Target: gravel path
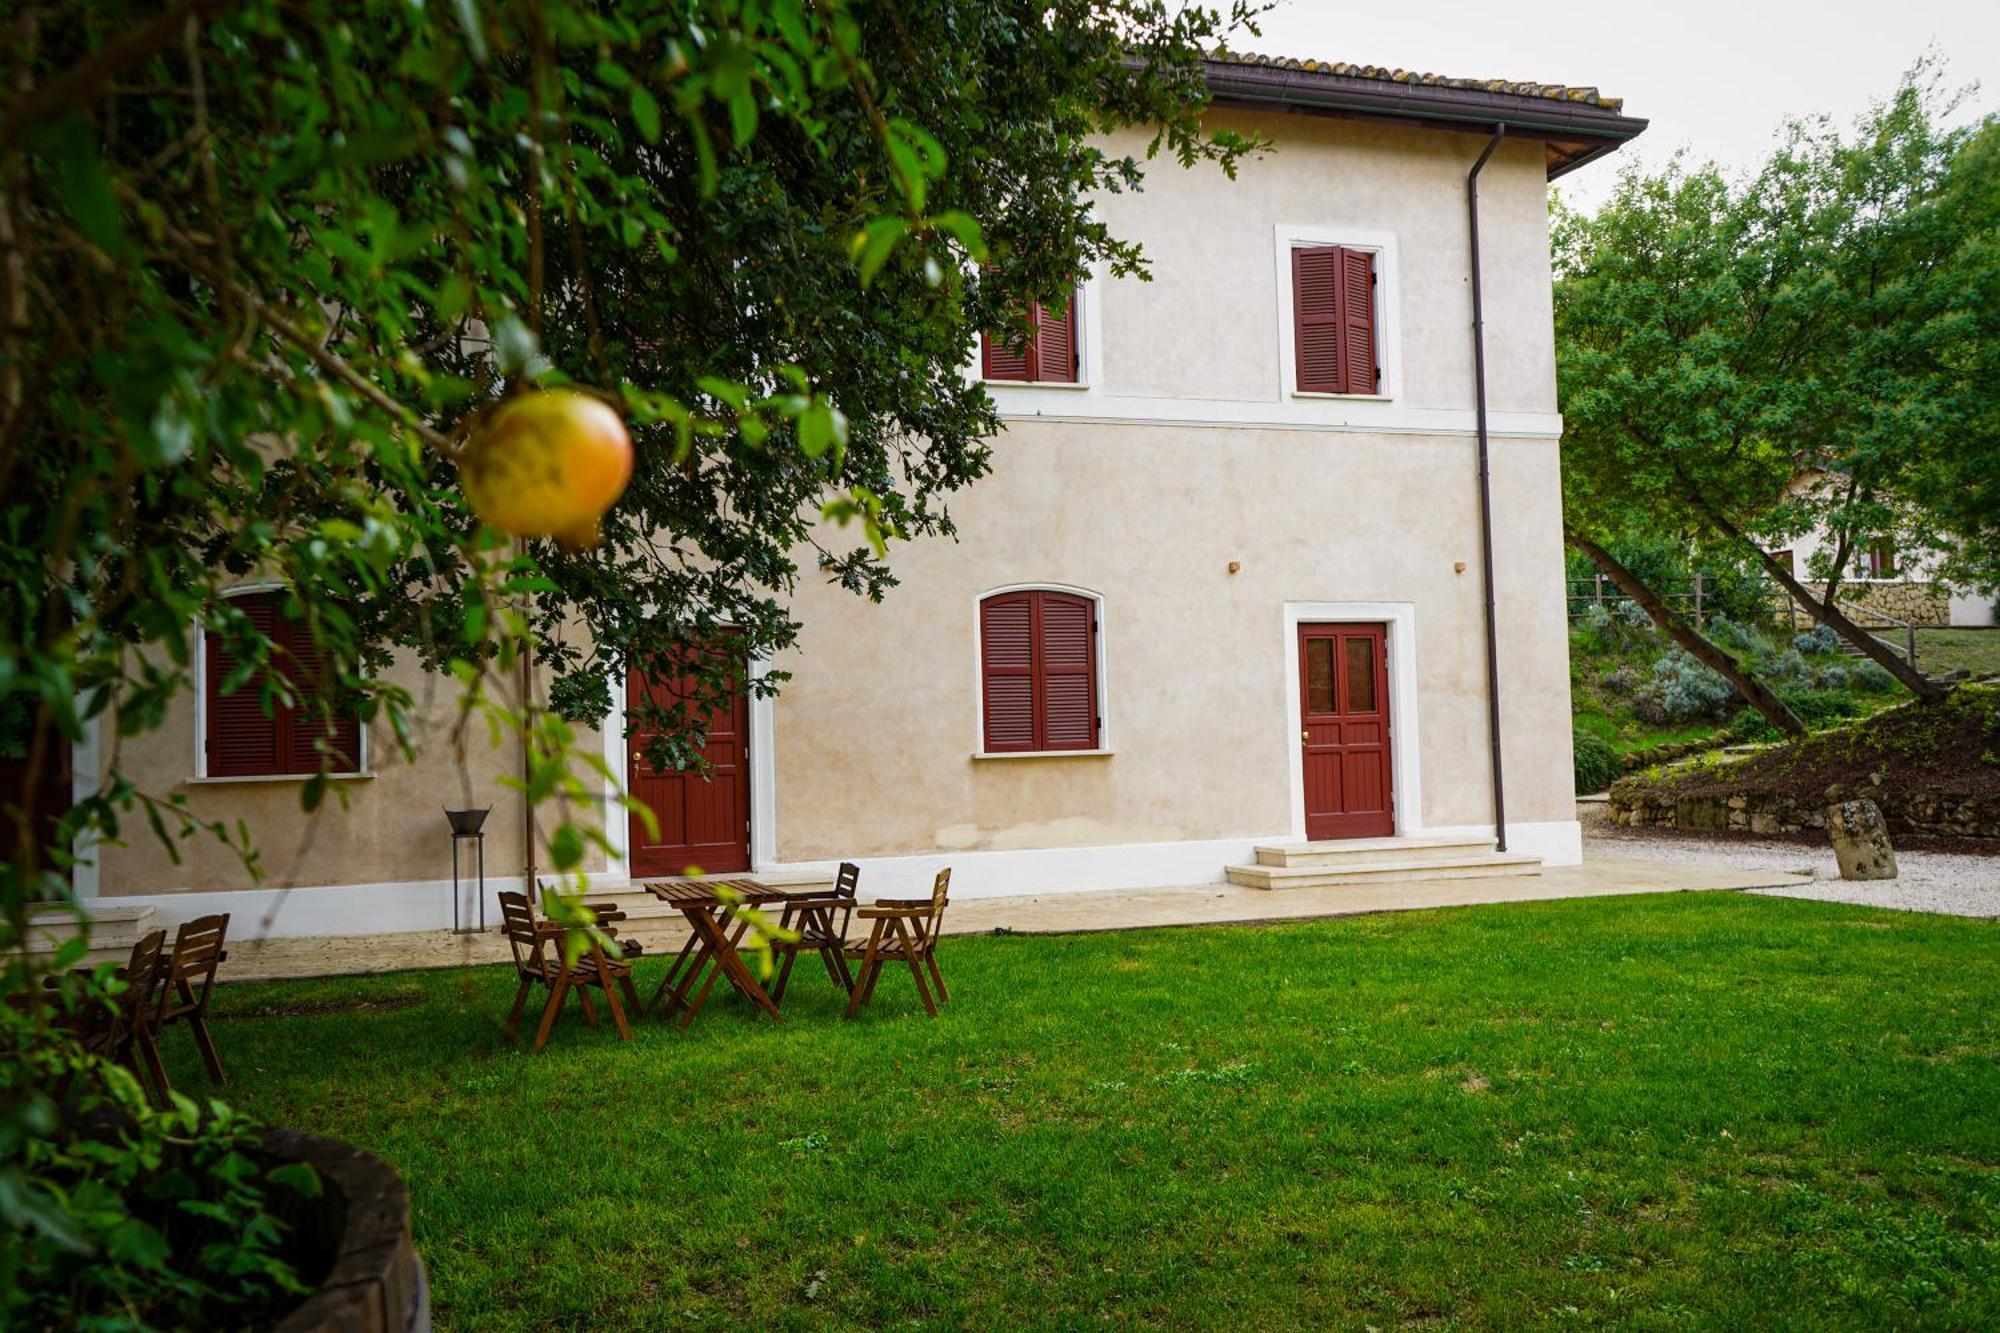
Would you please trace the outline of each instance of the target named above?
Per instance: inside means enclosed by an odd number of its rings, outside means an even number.
[[[1717,864],[1786,871],[1816,877],[1813,884],[1761,890],[1766,895],[1844,902],[1887,908],[2000,919],[2000,857],[1898,850],[1899,878],[1885,881],[1851,882],[1840,880],[1831,848],[1776,840],[1713,838],[1657,828],[1635,829],[1609,823],[1602,802],[1580,802],[1578,808],[1587,853],[1635,857],[1695,864]]]

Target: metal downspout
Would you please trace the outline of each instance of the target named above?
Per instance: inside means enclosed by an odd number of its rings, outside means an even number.
[[[1506,124],[1501,122],[1468,174],[1467,180],[1478,471],[1484,592],[1485,637],[1491,777],[1497,851],[1507,852],[1507,828],[1505,815],[1497,643],[1496,588],[1493,551],[1492,499],[1479,234],[1478,176],[1506,135]]]

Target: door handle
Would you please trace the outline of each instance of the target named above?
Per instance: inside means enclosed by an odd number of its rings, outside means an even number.
[[[1302,742],[1309,742],[1310,738],[1309,731],[1301,729],[1301,738]]]

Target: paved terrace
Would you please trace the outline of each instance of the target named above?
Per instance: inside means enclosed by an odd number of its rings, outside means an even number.
[[[972,899],[954,903],[947,913],[944,934],[1012,933],[1049,934],[1220,924],[1246,924],[1473,905],[1683,891],[1724,891],[1790,887],[1812,882],[1809,877],[1773,871],[1594,856],[1581,865],[1543,870],[1539,875],[1421,881],[1268,891],[1220,884]],[[509,959],[508,946],[496,931],[458,937],[447,931],[348,937],[229,940],[230,958],[217,979],[234,982],[495,963]],[[620,933],[644,941],[649,955],[677,951],[687,934],[679,916],[648,917],[629,921]]]

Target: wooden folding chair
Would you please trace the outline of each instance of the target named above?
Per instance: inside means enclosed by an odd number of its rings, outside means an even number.
[[[81,1046],[91,1054],[128,1066],[154,1105],[163,1109],[168,1106],[170,1085],[148,1022],[166,975],[161,956],[165,948],[165,930],[151,931],[135,943],[128,959],[114,975],[126,983],[127,990],[118,997],[93,998],[74,1017],[70,1024]],[[65,1095],[69,1080],[65,1078],[57,1096]]]
[[[845,956],[862,962],[844,1015],[851,1018],[863,1004],[870,1002],[883,964],[903,961],[911,970],[920,998],[930,1016],[937,1016],[937,1005],[950,999],[934,953],[948,897],[950,867],[939,870],[930,899],[884,899],[858,911],[858,918],[874,922],[865,945],[846,945]],[[935,1002],[925,976],[926,967],[937,992]]]
[[[573,962],[565,962],[564,937],[569,928],[547,920],[537,921],[526,894],[504,891],[498,895],[502,913],[502,933],[509,942],[520,983],[504,1032],[510,1040],[516,1035],[530,991],[538,984],[548,988],[549,993],[531,1050],[539,1051],[545,1044],[554,1021],[570,991],[576,992],[588,1024],[597,1025],[596,1008],[588,992],[593,988],[602,992],[622,1041],[632,1038],[621,996],[638,1011],[639,1003],[628,963],[611,960],[595,938]],[[612,934],[616,928],[600,919],[600,927]],[[624,916],[614,911],[604,915]]]
[[[860,870],[853,862],[841,862],[831,895],[787,899],[780,927],[797,932],[795,941],[774,941],[772,947],[784,955],[772,991],[773,1001],[781,1004],[795,960],[801,951],[816,951],[834,984],[851,995],[856,982],[846,960],[846,936],[855,906]]]
[[[229,914],[215,914],[186,922],[179,928],[170,957],[156,971],[159,995],[143,1018],[149,1038],[156,1040],[170,1024],[185,1022],[190,1029],[210,1076],[219,1084],[227,1080],[207,1023],[207,1010],[218,967],[223,960]],[[154,1070],[164,1096],[166,1089],[164,1068]],[[157,1051],[150,1056],[157,1063]]]

